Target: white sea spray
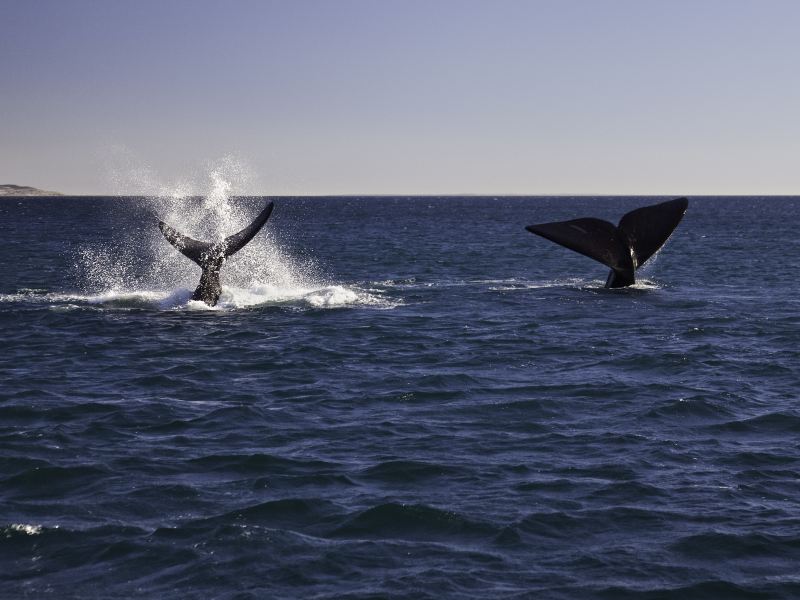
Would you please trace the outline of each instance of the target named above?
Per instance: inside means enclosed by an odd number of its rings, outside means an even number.
[[[153,306],[164,309],[206,309],[189,300],[199,279],[200,269],[166,241],[158,228],[158,220],[163,221],[187,236],[204,241],[219,241],[247,226],[266,201],[242,198],[251,188],[252,170],[239,158],[229,155],[206,164],[197,176],[163,183],[151,168],[128,157],[117,164],[113,173],[115,189],[121,192],[122,186],[146,192],[132,200],[121,201],[119,210],[133,210],[139,227],[120,231],[117,222],[130,221],[130,214],[109,215],[109,238],[101,245],[79,248],[75,262],[88,303],[118,307]],[[358,304],[379,305],[383,302],[377,294],[338,285],[322,275],[315,261],[303,255],[268,222],[255,238],[241,250],[227,260],[221,274],[223,293],[219,302],[219,309],[250,307],[264,304],[293,303],[316,308],[328,308]]]

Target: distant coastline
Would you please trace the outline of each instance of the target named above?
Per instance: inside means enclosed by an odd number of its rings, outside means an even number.
[[[28,186],[23,186],[11,184],[0,184],[0,196],[61,196],[61,193],[52,191],[47,191]]]

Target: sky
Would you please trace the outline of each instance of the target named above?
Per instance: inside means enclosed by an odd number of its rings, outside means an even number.
[[[213,174],[223,173],[237,193],[267,195],[388,194],[629,194],[656,195],[744,194],[800,194],[800,2],[793,0],[156,0],[0,0],[0,181],[74,194],[140,194],[179,190],[198,194]]]

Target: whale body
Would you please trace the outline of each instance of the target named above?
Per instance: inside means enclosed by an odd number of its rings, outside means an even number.
[[[635,283],[635,271],[662,247],[679,223],[688,207],[688,201],[685,197],[636,209],[623,215],[618,225],[597,218],[583,218],[567,221],[546,223],[527,226],[527,230],[602,263],[611,269],[604,287],[615,288],[629,286]]]
[[[215,306],[222,292],[220,281],[220,271],[226,259],[240,250],[259,232],[270,216],[274,207],[274,203],[270,201],[252,223],[242,230],[216,243],[198,241],[182,234],[162,221],[159,221],[159,227],[164,236],[174,247],[201,267],[202,272],[200,281],[192,296],[192,300],[201,301],[211,306]]]

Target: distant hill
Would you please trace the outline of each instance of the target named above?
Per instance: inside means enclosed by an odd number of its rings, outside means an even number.
[[[10,184],[0,184],[0,196],[59,196],[64,194],[51,191],[46,191],[27,186],[22,186]]]

